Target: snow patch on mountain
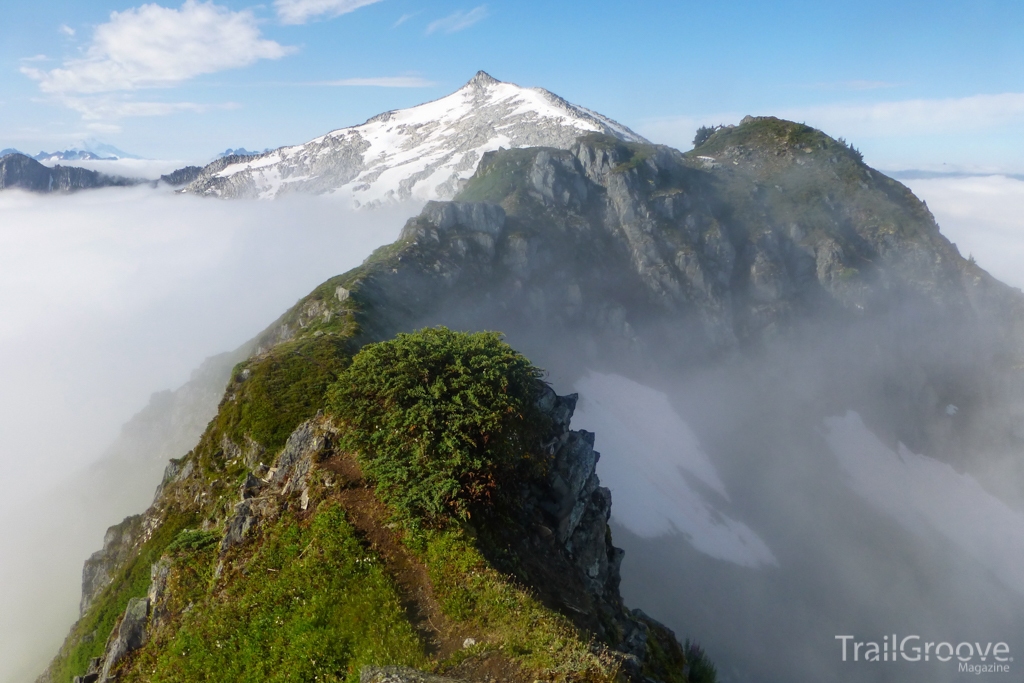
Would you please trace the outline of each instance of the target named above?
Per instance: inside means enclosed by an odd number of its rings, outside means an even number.
[[[573,425],[596,432],[595,446],[601,455],[597,474],[613,495],[612,518],[638,536],[652,538],[673,534],[683,534],[695,549],[712,557],[747,567],[778,564],[777,559],[761,537],[746,524],[723,513],[721,507],[730,502],[726,489],[709,457],[690,428],[673,408],[666,394],[619,375],[590,372],[574,384],[580,396],[573,419]]]
[[[484,153],[503,148],[542,146],[568,148],[580,135],[598,131],[630,142],[646,142],[643,138],[622,125],[588,109],[570,103],[541,88],[526,88],[497,80],[481,71],[462,88],[446,97],[411,108],[383,113],[358,126],[336,130],[302,145],[286,147],[252,157],[231,156],[212,162],[184,192],[228,198],[245,197],[270,199],[293,193],[334,194],[351,199],[354,206],[374,206],[401,201],[423,201],[453,198],[462,183],[472,175]]]
[[[950,465],[913,452],[900,444],[893,450],[867,428],[859,415],[851,411],[842,416],[825,419],[825,439],[848,477],[847,484],[873,506],[889,515],[907,529],[919,535],[940,534],[990,570],[1009,588],[1024,595],[1024,515],[987,491],[969,474],[961,474]]]

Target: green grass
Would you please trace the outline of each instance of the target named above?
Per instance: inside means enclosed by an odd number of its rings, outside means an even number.
[[[497,649],[518,662],[525,668],[549,679],[567,681],[612,681],[617,672],[609,670],[591,650],[590,643],[565,617],[543,606],[531,593],[491,566],[473,543],[460,530],[426,531],[421,554],[442,610],[450,619],[483,635],[491,649]]]
[[[287,342],[275,348],[267,355],[242,364],[235,369],[227,393],[236,395],[222,402],[215,424],[217,432],[226,434],[236,443],[244,443],[244,437],[248,435],[272,453],[283,447],[292,431],[302,422],[314,416],[323,405],[326,389],[347,365],[350,357],[347,342],[344,338],[324,335]]]
[[[749,122],[730,128],[724,128],[716,131],[702,146],[686,154],[714,155],[730,147],[751,146],[774,148],[780,145],[793,148],[830,149],[850,154],[846,145],[836,142],[823,133],[809,126],[773,117],[760,117]]]
[[[184,529],[178,534],[167,548],[168,553],[195,551],[201,550],[212,547],[218,543],[221,538],[220,534],[214,532],[190,529]]]
[[[458,201],[503,203],[507,198],[525,191],[529,184],[528,173],[539,149],[521,149],[507,150],[497,154],[489,153],[485,155],[477,171],[455,199]]]
[[[177,582],[172,593],[190,595],[196,600],[193,608],[179,615],[177,629],[168,629],[168,637],[154,641],[136,656],[122,681],[145,680],[155,683],[210,681],[240,683],[331,681],[357,681],[361,666],[390,664],[420,666],[426,662],[423,649],[400,604],[398,594],[380,559],[363,545],[338,505],[324,504],[308,524],[287,515],[266,530],[252,556],[228,565],[220,579],[212,580],[217,554],[210,548],[187,552],[176,559],[172,574]],[[176,608],[184,610],[180,596]]]

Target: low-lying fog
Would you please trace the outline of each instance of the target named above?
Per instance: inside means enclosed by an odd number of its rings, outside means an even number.
[[[1000,280],[1015,287],[1024,288],[1024,214],[1024,181],[1004,176],[978,176],[974,177],[917,179],[902,181],[920,198],[925,200],[938,222],[944,235],[958,246],[963,257],[973,255],[979,264]]]
[[[955,666],[842,665],[837,634],[878,641],[891,632],[935,640],[1006,641],[1019,650],[1024,624],[1024,523],[1019,509],[1003,502],[963,473],[878,438],[855,412],[808,422],[796,405],[751,392],[743,375],[725,369],[681,386],[650,386],[603,371],[586,373],[556,391],[582,393],[574,427],[596,431],[602,480],[613,490],[613,532],[624,549],[623,590],[626,600],[704,644],[726,680],[837,680],[939,681],[956,678]],[[377,246],[392,241],[417,206],[354,214],[329,199],[304,197],[276,202],[219,201],[174,195],[160,189],[88,191],[65,197],[0,192],[0,467],[6,484],[0,510],[0,683],[31,680],[53,654],[77,614],[82,561],[101,545],[103,530],[120,519],[75,508],[71,498],[59,495],[115,439],[121,425],[157,391],[180,386],[206,356],[234,349],[260,331],[321,281],[356,265]],[[1015,286],[1024,285],[1017,255],[1024,255],[1024,181],[992,177],[913,180],[906,183],[927,202],[947,236],[996,276]],[[137,483],[149,496],[156,480]]]
[[[32,680],[56,649],[77,614],[82,561],[101,546],[104,529],[119,519],[94,519],[100,513],[76,508],[63,493],[116,437],[122,424],[145,405],[153,392],[180,386],[204,358],[239,346],[259,332],[320,282],[359,264],[375,247],[394,241],[406,218],[419,210],[414,205],[356,215],[331,199],[306,197],[295,201],[259,202],[208,200],[143,187],[80,192],[70,196],[41,196],[9,191],[0,193],[0,424],[0,468],[5,483],[0,512],[0,682]],[[150,497],[157,481],[137,482]]]
[[[161,175],[168,174],[189,164],[183,161],[171,160],[127,159],[111,159],[79,160],[67,162],[55,161],[41,162],[48,166],[62,165],[78,167],[110,175],[149,180],[157,180]],[[200,166],[205,164],[199,162]]]
[[[592,369],[559,390],[581,393],[573,425],[596,432],[599,477],[613,491],[612,524],[615,543],[625,549],[622,590],[625,600],[703,644],[719,667],[720,681],[814,682],[828,680],[938,683],[971,677],[959,664],[994,664],[991,647],[1005,641],[1012,657],[1024,650],[1024,495],[1017,480],[998,475],[1019,471],[1020,453],[956,458],[969,465],[955,467],[922,454],[873,429],[859,413],[844,408],[831,415],[817,402],[831,391],[823,378],[826,370],[853,394],[886,370],[862,359],[847,367],[831,365],[844,354],[814,357],[823,348],[845,342],[828,334],[805,341],[804,348],[774,348],[761,359],[713,368],[679,379],[665,373],[642,381]],[[929,204],[945,234],[994,275],[1015,286],[1024,285],[1024,182],[1003,177],[911,180],[910,187]],[[894,634],[910,646],[949,642],[963,658],[935,657],[916,663],[882,658]],[[854,642],[878,642],[880,662],[842,662],[842,635]],[[942,404],[945,419],[954,420],[959,406]],[[866,331],[870,340],[887,333],[881,328]]]

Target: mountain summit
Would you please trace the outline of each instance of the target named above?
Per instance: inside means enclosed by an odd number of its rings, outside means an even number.
[[[357,126],[339,129],[301,145],[282,148],[254,156],[229,156],[210,163],[184,191],[195,194],[228,198],[274,198],[293,192],[350,196],[357,207],[397,201],[451,199],[476,168],[484,153],[502,148],[545,147],[568,149],[581,134],[605,133],[627,142],[646,142],[641,136],[600,114],[568,102],[542,88],[525,88],[498,80],[481,70],[462,88],[443,98],[407,109],[384,112]]]

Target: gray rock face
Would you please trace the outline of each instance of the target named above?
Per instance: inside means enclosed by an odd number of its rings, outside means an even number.
[[[555,537],[565,549],[582,576],[589,592],[601,599],[618,602],[619,572],[623,552],[612,545],[608,525],[611,509],[611,492],[601,485],[595,469],[600,456],[593,448],[595,434],[581,430],[575,431],[568,429],[578,399],[577,395],[558,396],[547,386],[537,403],[553,422],[552,436],[545,447],[552,456],[545,496],[539,505],[550,517]]]
[[[222,553],[234,546],[244,542],[249,531],[258,521],[257,510],[252,499],[246,499],[236,505],[234,513],[226,523],[225,532],[220,547]]]
[[[498,81],[481,71],[455,94],[406,110],[383,113],[358,126],[341,129],[299,146],[282,148],[260,155],[220,159],[206,167],[184,191],[207,196],[273,198],[296,192],[315,194],[335,193],[352,199],[355,205],[377,205],[394,201],[451,199],[474,170],[485,152],[498,149],[540,146],[567,148],[582,134],[599,131],[631,142],[644,140],[629,129],[596,113],[567,102],[543,89],[528,89]]]
[[[93,554],[83,565],[82,596],[80,604],[80,613],[84,614],[95,599],[110,583],[117,570],[133,551],[143,531],[143,515],[135,515],[127,518],[119,524],[109,528],[105,535],[102,549]]]
[[[162,625],[166,617],[165,600],[167,593],[167,583],[171,567],[171,561],[167,558],[162,558],[151,566],[151,574],[150,585],[147,596],[150,608],[150,629],[155,629]]]
[[[111,673],[113,669],[125,656],[141,647],[146,641],[150,602],[148,598],[132,598],[129,602],[120,624],[108,641],[106,649],[101,673],[98,680],[103,683],[111,679]]]
[[[320,415],[299,425],[290,436],[263,480],[250,473],[240,491],[241,501],[235,505],[234,512],[227,520],[220,548],[222,554],[234,546],[245,542],[251,530],[263,520],[274,518],[286,498],[295,493],[299,495],[301,508],[305,509],[309,499],[309,478],[317,458],[331,449],[334,428],[329,419]]]
[[[927,209],[902,186],[850,159],[836,161],[841,146],[820,134],[818,152],[794,151],[776,140],[757,145],[744,143],[715,152],[724,163],[708,170],[699,160],[664,147],[630,144],[601,136],[583,137],[568,150],[534,149],[489,153],[455,202],[430,204],[404,227],[402,249],[391,261],[361,271],[358,280],[336,278],[345,298],[311,295],[258,338],[257,347],[265,350],[322,321],[354,312],[360,326],[360,345],[430,325],[506,331],[511,342],[543,366],[560,367],[568,375],[609,362],[627,376],[656,376],[662,368],[689,368],[787,339],[811,340],[809,327],[858,329],[868,342],[833,351],[837,367],[856,366],[855,356],[878,342],[921,367],[901,369],[903,386],[912,387],[895,405],[885,396],[887,429],[921,450],[950,454],[977,450],[935,435],[931,395],[950,391],[942,373],[957,365],[959,376],[977,378],[956,387],[948,404],[991,393],[1002,375],[978,365],[979,357],[1012,357],[1023,352],[1015,330],[1024,317],[1022,297],[964,259],[940,233]],[[962,438],[989,439],[990,429],[978,422]],[[1008,429],[999,428],[1005,447],[1015,444]],[[999,418],[1009,426],[1012,414]]]
[[[425,207],[422,214],[429,221],[440,231],[447,231],[456,226],[461,226],[471,231],[480,232],[495,237],[499,236],[505,224],[506,214],[498,204],[480,203],[448,202],[429,202]]]

